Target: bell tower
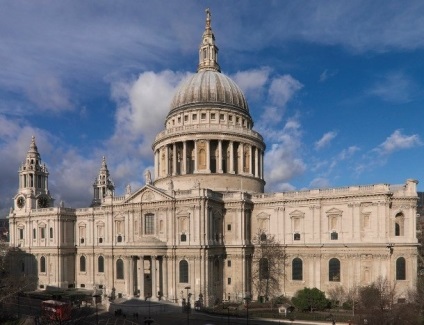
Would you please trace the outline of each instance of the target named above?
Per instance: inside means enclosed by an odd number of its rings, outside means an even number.
[[[110,174],[106,163],[106,159],[103,155],[102,161],[102,165],[100,169],[99,173],[93,185],[94,195],[93,200],[91,206],[97,206],[101,205],[102,199],[110,192],[114,193],[115,187],[113,182],[110,178]]]
[[[50,195],[48,187],[48,177],[49,173],[45,164],[42,164],[40,155],[35,141],[35,137],[33,135],[31,142],[30,147],[27,153],[25,161],[21,165],[19,169],[19,185],[18,194],[14,197],[15,205],[15,210],[28,210],[36,208],[45,208],[53,206],[54,200]]]

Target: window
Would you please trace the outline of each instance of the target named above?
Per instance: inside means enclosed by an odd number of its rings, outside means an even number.
[[[33,232],[33,239],[36,239],[36,230],[34,227]]]
[[[336,282],[340,282],[340,261],[336,258],[332,258],[329,262],[329,281]]]
[[[231,285],[231,280],[230,276],[227,280],[227,284],[230,285]]]
[[[145,234],[154,234],[154,215],[152,214],[148,214],[146,215],[145,216],[145,222],[144,226],[145,230]]]
[[[187,238],[186,234],[181,234],[181,242],[186,242]]]
[[[259,278],[260,280],[264,280],[269,279],[269,264],[268,259],[264,258],[261,258],[259,261]]]
[[[192,116],[192,120],[197,120],[197,114],[193,114]]]
[[[40,271],[41,273],[45,273],[46,271],[46,261],[44,256],[43,255],[40,259]]]
[[[227,267],[231,267],[231,260],[228,260],[227,263]]]
[[[124,279],[124,266],[123,261],[122,259],[118,259],[116,262],[116,278],[119,279]]]
[[[231,231],[231,224],[227,224],[227,230],[230,231]]]
[[[201,119],[204,120],[206,119],[206,113],[201,113]]]
[[[292,280],[303,280],[303,263],[301,259],[299,258],[295,258],[292,262]]]
[[[182,283],[187,283],[189,282],[188,271],[188,262],[185,260],[181,260],[179,264],[179,282]]]
[[[402,213],[398,213],[395,218],[395,236],[404,236],[404,216]]]
[[[215,113],[211,113],[211,120],[215,120],[216,116]]]
[[[103,243],[103,239],[101,236],[98,240],[99,243]]]
[[[117,237],[117,242],[122,242],[122,237],[123,236],[119,235]]]
[[[225,115],[224,114],[220,114],[220,120],[225,120]]]
[[[266,241],[267,239],[267,237],[265,233],[262,233],[260,236],[260,241]]]
[[[50,227],[50,233],[49,236],[51,240],[53,237],[53,229],[54,228]]]
[[[231,115],[230,114],[228,118],[230,122],[231,121],[233,120],[233,116]]]
[[[98,259],[98,271],[99,273],[103,273],[104,271],[104,258],[103,256],[99,256]]]
[[[81,256],[80,259],[80,272],[86,272],[86,260],[85,256]]]
[[[184,121],[187,122],[188,120],[188,115],[185,115],[184,117]]]
[[[396,261],[396,280],[406,280],[406,265],[405,258],[401,257],[399,257]]]
[[[295,233],[294,236],[294,240],[300,240],[301,239],[301,235],[299,233]]]
[[[181,117],[177,117],[179,118],[176,120],[178,120],[178,124],[182,123],[181,122]]]
[[[45,238],[45,229],[46,228],[42,227],[40,229],[40,238],[43,239]]]
[[[338,240],[338,233],[334,231],[331,233],[331,240]]]
[[[21,228],[19,230],[19,239],[22,240],[24,239],[24,230],[25,229]]]

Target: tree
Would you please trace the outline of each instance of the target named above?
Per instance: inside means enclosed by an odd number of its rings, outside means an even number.
[[[266,234],[264,230],[259,230],[257,234],[254,237],[253,242],[255,246],[255,249],[253,257],[253,264],[252,277],[253,285],[259,297],[263,297],[267,300],[281,295],[281,290],[280,285],[285,275],[285,268],[286,258],[285,247],[283,246],[276,240],[274,235]]]
[[[317,288],[305,288],[298,291],[292,299],[292,303],[300,310],[304,311],[309,310],[309,311],[318,310],[322,310],[328,307],[330,301],[325,297],[325,293]]]
[[[17,270],[17,261],[21,260],[26,254],[20,250],[21,249],[9,247],[8,242],[0,240],[0,309],[3,313],[0,318],[7,316],[8,311],[10,313],[9,305],[13,305],[19,293],[26,290],[35,290],[37,282],[37,277],[29,274],[25,274]]]
[[[328,291],[328,296],[332,304],[332,306],[340,306],[345,302],[348,300],[348,295],[344,287],[340,285],[335,287],[334,287],[329,290]]]

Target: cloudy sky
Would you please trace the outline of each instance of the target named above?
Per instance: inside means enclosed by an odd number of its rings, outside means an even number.
[[[78,207],[90,205],[92,197],[92,183],[100,168],[102,156],[106,158],[119,195],[128,183],[135,189],[143,184],[143,171],[153,165],[151,143],[156,133],[162,129],[175,88],[197,68],[197,53],[205,23],[205,7],[211,7],[212,26],[220,52],[219,62],[224,73],[234,79],[245,92],[255,124],[254,128],[264,136],[267,145],[266,160],[266,191],[275,191],[381,183],[401,184],[408,178],[423,179],[424,169],[424,106],[424,1],[246,1],[56,1],[50,0],[0,1],[0,215],[6,216],[18,187],[17,170],[24,159],[33,134],[43,160],[50,170],[49,185],[56,202],[63,200],[67,206]]]

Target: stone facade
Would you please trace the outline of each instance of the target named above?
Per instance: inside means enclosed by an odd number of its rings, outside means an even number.
[[[238,86],[229,78],[221,73],[217,57],[218,52],[208,11],[199,54],[198,72],[177,91],[165,122],[165,130],[159,133],[153,143],[155,171],[146,171],[144,187],[133,191],[128,187],[124,195],[117,197],[104,156],[93,187],[92,206],[85,208],[66,208],[62,202],[55,206],[48,187],[48,170],[41,160],[34,137],[25,161],[19,170],[19,187],[9,216],[11,245],[26,252],[26,256],[18,261],[20,272],[37,274],[40,290],[49,286],[99,289],[109,296],[136,297],[180,301],[188,286],[194,296],[209,304],[219,300],[238,300],[250,294],[257,298],[252,282],[252,271],[256,266],[254,236],[258,231],[274,236],[285,250],[287,257],[281,264],[285,275],[280,282],[280,293],[288,296],[305,287],[316,287],[324,291],[340,285],[347,289],[374,281],[381,275],[395,284],[399,297],[406,297],[407,291],[415,286],[417,267],[416,210],[417,199],[416,181],[408,180],[402,185],[381,184],[277,193],[264,193],[265,180],[263,171],[265,146],[262,136],[254,131],[247,101]]]

